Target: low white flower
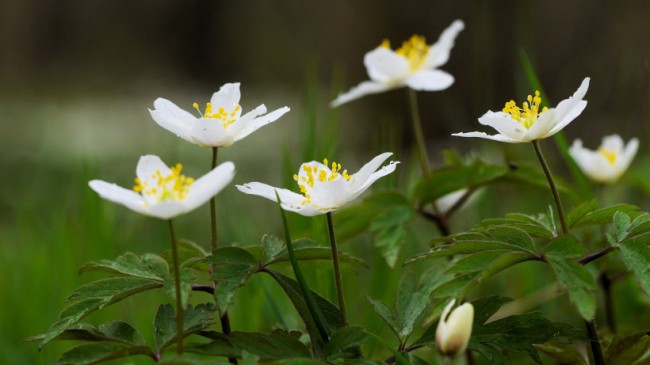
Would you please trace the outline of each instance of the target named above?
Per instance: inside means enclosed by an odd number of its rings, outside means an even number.
[[[294,175],[302,194],[296,193],[287,189],[276,188],[269,185],[257,182],[253,182],[242,185],[237,185],[237,189],[243,193],[261,196],[276,202],[276,190],[280,198],[282,209],[295,212],[305,216],[313,216],[327,213],[341,208],[356,198],[369,188],[376,180],[393,172],[398,162],[393,161],[377,170],[392,153],[388,152],[378,155],[366,164],[355,174],[349,175],[346,170],[341,171],[341,165],[335,162],[329,164],[326,158],[323,163],[313,161],[302,164],[298,173]]]
[[[136,184],[132,191],[114,184],[99,180],[93,180],[89,182],[90,187],[105,199],[123,205],[132,210],[145,215],[165,219],[169,219],[190,212],[203,204],[213,197],[232,181],[236,166],[231,162],[224,162],[196,181],[181,174],[182,165],[178,164],[171,168],[165,165],[157,155],[145,155],[140,158],[136,170]]]
[[[443,71],[437,69],[448,61],[450,52],[454,45],[455,39],[459,32],[464,29],[464,23],[456,19],[440,36],[438,42],[432,45],[428,45],[423,36],[414,35],[397,50],[392,50],[388,40],[384,40],[380,46],[367,53],[364,58],[364,64],[371,80],[363,82],[346,93],[340,94],[331,104],[332,108],[369,94],[378,93],[406,86],[415,90],[436,91],[445,89],[452,85],[454,81],[453,76]]]
[[[454,298],[445,308],[439,321],[436,332],[436,346],[440,352],[444,355],[452,357],[462,354],[466,349],[470,339],[472,330],[474,315],[474,309],[471,303],[464,303],[452,311],[451,310],[455,303]]]
[[[523,102],[522,108],[517,107],[516,103],[512,100],[506,103],[502,111],[498,112],[489,111],[479,118],[479,123],[494,128],[500,134],[490,135],[483,132],[455,133],[451,135],[462,137],[475,137],[489,139],[509,143],[524,143],[549,137],[560,131],[576,118],[586,107],[587,101],[583,100],[588,88],[590,80],[587,76],[573,96],[559,103],[556,108],[544,108],[539,112],[541,101],[538,90],[534,95],[528,95],[527,102]]]
[[[152,117],[157,124],[189,142],[203,146],[214,147],[227,147],[244,138],[258,129],[270,123],[275,121],[290,110],[287,106],[264,115],[267,111],[265,106],[261,105],[242,116],[242,110],[239,101],[241,96],[239,83],[229,83],[222,86],[218,92],[214,93],[210,101],[202,113],[197,102],[192,106],[199,112],[198,117],[180,108],[172,102],[163,98],[159,98],[154,101],[154,109],[150,111]]]
[[[600,147],[595,151],[583,147],[582,141],[578,139],[574,141],[569,151],[572,157],[580,168],[588,177],[597,182],[604,183],[612,183],[616,182],[629,166],[636,154],[638,149],[639,142],[637,138],[632,138],[626,146],[620,135],[615,135],[617,134],[603,137]]]

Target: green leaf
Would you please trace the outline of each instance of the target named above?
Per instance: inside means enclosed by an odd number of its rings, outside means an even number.
[[[587,214],[592,212],[598,208],[597,200],[593,199],[593,200],[584,201],[569,211],[566,215],[565,219],[568,226],[571,227],[578,221],[587,215]]]
[[[524,231],[518,228],[513,227],[501,226],[495,226],[487,230],[487,231],[491,236],[500,242],[503,242],[517,247],[526,252],[532,253],[536,253],[535,245],[533,239]]]
[[[365,328],[353,326],[348,326],[339,329],[333,333],[329,341],[323,349],[323,356],[329,359],[360,357],[360,355],[358,347],[369,340],[370,336],[366,333]]]
[[[396,336],[396,337],[400,338],[400,325],[396,315],[389,305],[381,301],[374,299],[370,297],[367,297],[373,309],[386,323]]]
[[[446,272],[450,274],[463,273],[471,273],[481,271],[488,267],[492,262],[507,252],[503,250],[496,251],[488,251],[464,256],[461,258],[457,258]]]
[[[286,247],[283,241],[279,238],[275,236],[266,234],[262,238],[262,254],[261,260],[264,266],[265,265],[274,260],[282,253],[286,251]]]
[[[257,272],[259,266],[255,257],[245,249],[237,247],[220,247],[213,255],[206,257],[205,261],[215,266],[214,269],[213,279],[219,281],[215,291],[215,297],[221,312],[225,312],[234,299],[236,292],[240,287],[244,286],[250,277]]]
[[[154,342],[156,349],[156,353],[161,353],[162,351],[176,342],[177,333],[176,322],[176,313],[174,307],[170,304],[164,304],[159,307],[154,320]],[[212,303],[202,304],[195,306],[189,305],[183,312],[183,336],[186,337],[208,327],[217,309]]]
[[[621,252],[625,264],[634,274],[636,279],[639,283],[646,294],[650,296],[650,248],[648,247],[646,242],[637,240],[630,240],[623,243],[618,246]]]
[[[190,268],[185,267],[180,269],[180,276],[181,300],[183,308],[186,308],[192,291],[192,284],[196,282],[196,276],[194,271]],[[164,290],[166,294],[174,300],[175,300],[176,296],[175,283],[175,279],[173,276],[169,276],[164,285]]]
[[[119,342],[139,346],[147,346],[139,332],[128,323],[121,321],[114,321],[100,325],[99,328],[87,323],[81,323],[71,326],[55,338],[58,340],[73,340],[92,341]],[[35,337],[27,339],[29,341],[37,340],[40,338]]]
[[[331,248],[322,246],[316,242],[310,239],[303,238],[293,241],[295,257],[298,261],[315,260],[332,260]],[[290,261],[289,255],[286,246],[284,242],[280,241],[281,249],[271,258],[267,261],[263,261],[263,266],[266,266],[278,263]],[[343,262],[351,263],[363,266],[368,268],[368,264],[364,261],[354,256],[344,252],[339,251],[339,260]]]
[[[216,332],[203,332],[202,335],[213,340],[212,342],[192,347],[188,347],[187,351],[213,356],[219,356],[240,357],[245,353],[249,353],[259,357],[263,361],[293,358],[302,358],[311,356],[309,349],[299,340],[301,332],[289,332],[281,330],[275,330],[270,334],[266,334],[251,332],[233,332],[227,335]]]
[[[615,337],[609,346],[605,349],[604,353],[605,363],[611,365],[638,365],[647,364],[650,358],[650,338],[647,333],[642,332],[626,336]]]
[[[619,211],[614,214],[613,220],[615,231],[616,242],[622,242],[627,236],[631,227],[631,221],[630,216],[622,212]]]
[[[162,280],[169,275],[169,267],[164,258],[154,254],[146,254],[138,256],[128,251],[114,260],[102,260],[98,262],[90,262],[84,265],[80,270],[80,274],[90,271],[107,271],[116,274],[136,277],[147,278],[154,280]]]
[[[506,216],[506,218],[497,218],[485,219],[471,229],[477,231],[486,233],[489,228],[499,226],[509,227],[521,230],[530,236],[539,238],[550,239],[554,236],[555,232],[544,225],[537,222],[522,221],[518,219],[513,219]]]
[[[574,259],[579,258],[587,254],[587,249],[577,241],[576,237],[569,235],[563,235],[549,242],[544,250],[545,255],[560,259]]]
[[[568,365],[588,365],[585,360],[584,356],[579,352],[573,344],[569,344],[556,341],[547,341],[546,343],[533,345],[537,351],[543,353],[556,360],[557,363]]]
[[[574,224],[570,227],[581,227],[600,224],[604,224],[612,222],[613,217],[617,212],[630,213],[638,211],[639,208],[637,206],[626,204],[619,204],[608,207],[599,209],[588,213],[581,218],[574,222]]]
[[[97,342],[81,345],[73,348],[63,354],[56,364],[59,365],[85,365],[96,364],[115,359],[122,358],[134,355],[145,355],[154,357],[149,347],[145,346],[137,346],[125,343],[113,342]]]
[[[473,302],[476,312],[480,313],[475,319],[472,331],[472,335],[468,347],[482,354],[487,354],[488,361],[492,358],[500,359],[493,350],[498,349],[507,352],[526,352],[537,364],[543,364],[533,344],[540,344],[551,340],[567,342],[573,339],[584,339],[584,333],[568,324],[551,322],[540,313],[528,313],[521,315],[511,316],[488,323],[481,323],[484,318],[491,316],[490,312],[494,311],[497,305],[504,302],[503,298],[487,297]],[[497,303],[489,303],[494,300]]]
[[[373,232],[375,247],[380,248],[382,255],[390,267],[394,267],[398,257],[400,247],[403,242],[406,232],[405,225],[413,218],[414,212],[414,208],[410,205],[399,205],[388,208],[377,215],[370,225],[369,230]]]
[[[204,272],[210,272],[210,267],[202,260],[209,255],[207,251],[197,244],[191,241],[185,239],[181,239],[177,241],[178,248],[177,246],[179,260],[181,268],[188,266]],[[172,253],[170,249],[164,251],[160,254],[168,263],[172,263]]]

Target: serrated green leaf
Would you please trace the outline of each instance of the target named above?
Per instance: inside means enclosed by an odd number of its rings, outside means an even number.
[[[164,280],[169,274],[169,267],[164,258],[154,254],[146,254],[138,256],[128,251],[114,260],[102,260],[98,262],[90,262],[84,265],[80,270],[80,274],[90,271],[107,271],[115,274],[146,278],[157,280]]]
[[[180,269],[180,275],[181,301],[183,308],[186,308],[192,291],[192,284],[196,282],[196,276],[194,271],[190,268],[185,267]],[[175,283],[175,278],[171,276],[165,282],[164,286],[164,290],[167,295],[175,301],[176,296]]]
[[[358,347],[369,340],[371,338],[362,327],[348,326],[339,329],[333,333],[329,341],[323,349],[323,354],[325,358],[330,359],[359,357],[360,353]]]
[[[533,345],[536,350],[556,360],[558,363],[566,365],[588,365],[585,360],[584,356],[576,349],[575,345],[564,343],[557,341],[547,341],[546,343]]]
[[[632,222],[629,215],[619,211],[614,214],[613,221],[614,226],[615,230],[615,234],[616,242],[621,242],[627,237]]]
[[[648,364],[650,361],[650,338],[645,332],[624,336],[615,337],[609,346],[605,349],[604,353],[605,363],[609,365],[639,365]]]
[[[515,228],[523,231],[532,237],[536,237],[550,239],[554,236],[555,232],[549,229],[543,225],[536,222],[533,223],[529,222],[523,222],[517,219],[501,218],[493,218],[489,219],[485,219],[471,229],[486,233],[488,229],[494,226],[502,226]]]
[[[501,242],[507,243],[519,248],[524,251],[535,254],[536,250],[533,239],[524,231],[518,228],[505,226],[494,226],[488,229],[488,233],[497,240]]]
[[[378,213],[370,225],[369,229],[372,233],[373,231],[375,246],[381,249],[382,255],[390,267],[394,267],[398,257],[400,246],[403,242],[406,232],[405,226],[407,222],[411,220],[414,214],[414,208],[410,205],[397,205]]]
[[[620,204],[598,209],[586,214],[580,219],[574,222],[574,224],[570,227],[580,227],[600,224],[611,223],[614,216],[616,212],[630,213],[635,212],[639,209],[637,206],[626,204]]]
[[[478,272],[483,270],[489,266],[492,262],[509,251],[498,250],[496,251],[488,251],[464,256],[455,260],[446,272],[450,274],[458,274]]]
[[[281,330],[275,330],[271,334],[267,334],[252,332],[243,332],[237,331],[226,335],[218,332],[205,332],[201,334],[213,340],[212,342],[188,348],[187,351],[213,356],[219,356],[240,357],[245,353],[249,353],[259,357],[261,361],[309,357],[310,353],[309,349],[299,340],[301,332],[289,332]]]
[[[294,250],[297,261],[322,260],[332,260],[332,252],[330,248],[324,247],[296,247]],[[339,251],[339,260],[343,262],[360,265],[360,266],[369,267],[367,263],[361,259],[345,252]],[[265,264],[265,266],[289,261],[289,255],[285,250],[284,252]]]
[[[145,346],[137,346],[125,343],[113,342],[98,342],[81,345],[73,348],[64,353],[56,363],[58,365],[85,365],[96,364],[115,359],[122,358],[134,355],[146,355],[153,358],[154,356],[149,347]]]
[[[201,246],[191,241],[184,239],[179,239],[177,242],[177,251],[181,268],[182,267],[191,267],[204,272],[208,272],[211,270],[209,266],[202,261],[209,254]],[[160,253],[160,256],[165,259],[170,266],[173,260],[171,249],[168,249]]]
[[[555,237],[557,230],[557,228],[553,218],[552,212],[552,208],[549,207],[549,214],[544,214],[544,213],[536,215],[536,216],[519,213],[511,213],[504,216],[508,219],[511,219],[526,223],[543,227],[546,231],[550,232],[552,237]]]
[[[276,236],[265,234],[262,238],[262,251],[261,260],[264,265],[272,261],[279,256],[280,253],[286,250],[286,246],[282,240]]]
[[[176,342],[177,333],[176,322],[176,312],[174,308],[171,304],[164,304],[159,307],[154,320],[154,342],[156,349],[156,353],[159,353]],[[183,312],[183,336],[186,337],[202,330],[209,326],[214,315],[217,310],[213,304],[209,303],[195,306],[189,305]]]
[[[577,241],[576,237],[569,235],[563,235],[549,242],[544,250],[544,255],[560,259],[574,259],[579,258],[587,254],[587,249]]]
[[[650,296],[650,249],[645,241],[630,240],[623,243],[618,246],[621,252],[625,264],[634,274],[636,279],[639,283],[646,294]]]
[[[596,284],[594,279],[586,268],[573,260],[555,256],[548,256],[547,259],[553,270],[560,286],[568,291],[570,301],[575,305],[582,317],[586,320],[591,320],[595,314],[596,306],[596,300],[595,296]]]
[[[493,241],[487,237],[482,240],[468,241],[460,241],[435,247],[421,254],[417,255],[404,262],[404,266],[419,261],[428,260],[440,257],[461,255],[492,251],[506,251],[521,250],[517,247],[503,242]]]
[[[587,214],[592,212],[598,208],[597,200],[594,199],[590,200],[584,201],[573,208],[565,215],[565,219],[568,227],[572,227],[575,223],[587,215]]]
[[[366,297],[370,303],[370,304],[373,309],[386,323],[396,336],[396,337],[400,338],[400,327],[401,327],[395,314],[388,304],[384,302],[374,299],[370,297]]]
[[[212,264],[214,268],[213,279],[219,282],[215,290],[215,297],[221,312],[225,312],[234,299],[237,290],[246,284],[249,278],[258,270],[259,266],[258,262],[252,254],[243,248],[235,247],[221,247],[212,255],[205,258],[206,262]]]

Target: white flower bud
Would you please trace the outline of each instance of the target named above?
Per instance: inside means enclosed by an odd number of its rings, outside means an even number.
[[[436,343],[437,347],[442,354],[448,356],[453,357],[463,353],[466,350],[471,334],[474,315],[474,307],[469,303],[464,303],[452,311],[451,310],[455,303],[455,298],[446,306],[439,321],[436,332]]]

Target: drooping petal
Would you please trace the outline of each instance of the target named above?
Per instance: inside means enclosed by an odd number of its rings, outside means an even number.
[[[235,165],[229,161],[221,164],[197,180],[191,185],[189,187],[189,192],[182,202],[185,207],[187,212],[194,210],[205,203],[217,194],[233,180],[235,172]]]
[[[383,163],[387,159],[394,154],[391,152],[386,152],[380,154],[367,163],[351,176],[349,188],[353,191],[357,189],[367,181],[370,177]]]
[[[556,122],[555,125],[548,135],[551,136],[564,128],[578,116],[585,108],[588,101],[582,100],[586,94],[589,86],[590,78],[586,77],[583,81],[577,91],[573,95],[573,96],[560,102],[555,109],[555,118]]]
[[[89,186],[103,198],[122,205],[138,213],[147,214],[148,204],[142,196],[132,190],[126,189],[117,185],[100,180],[93,180],[89,182]]]
[[[191,134],[191,129],[197,118],[191,114],[179,108],[177,105],[170,101],[162,98],[159,98],[154,101],[154,110],[149,110],[152,117],[157,124],[180,137],[188,142],[195,143],[192,139]]]
[[[142,155],[139,160],[136,169],[136,175],[143,183],[145,182],[152,186],[158,185],[157,180],[157,176],[158,172],[163,176],[168,176],[171,172],[170,168],[156,155]]]
[[[500,134],[493,135],[489,135],[483,132],[469,132],[465,133],[455,133],[451,136],[465,137],[476,138],[480,138],[493,140],[508,143],[522,143],[523,141],[518,139],[514,139]]]
[[[464,30],[464,23],[460,20],[455,20],[451,25],[442,32],[437,42],[430,47],[427,55],[427,59],[425,63],[426,67],[431,68],[435,68],[444,64],[448,61],[450,52],[454,45],[455,39],[460,31]]]
[[[421,70],[407,77],[405,81],[406,85],[415,90],[422,91],[437,91],[446,89],[452,85],[454,81],[454,77],[448,73],[440,70]]]
[[[195,142],[196,143],[203,146],[218,147],[228,147],[234,143],[234,136],[229,129],[225,128],[222,121],[214,118],[199,118],[192,128],[192,137]]]
[[[222,108],[229,113],[234,110],[239,103],[241,97],[240,88],[240,83],[228,83],[220,87],[219,91],[215,92],[211,98],[212,109],[214,113],[215,112]],[[234,118],[239,118],[241,114],[241,108],[235,112]]]
[[[348,92],[340,94],[335,100],[331,102],[330,107],[333,108],[361,97],[369,94],[373,94],[383,92],[395,88],[399,87],[401,85],[387,84],[381,83],[373,81],[365,81],[349,90]]]
[[[378,47],[364,55],[364,64],[371,80],[382,83],[390,83],[392,80],[401,79],[409,74],[410,67],[406,58],[399,55],[390,49],[382,47]]]
[[[246,137],[258,129],[279,119],[281,116],[290,111],[290,108],[285,106],[274,111],[266,115],[259,117],[255,118],[244,125],[244,123],[238,132],[235,137],[235,142]],[[241,120],[247,117],[248,113],[240,119]],[[234,123],[236,125],[239,121]],[[235,125],[230,127],[235,127]]]
[[[478,119],[479,123],[493,128],[502,135],[513,140],[522,140],[526,133],[526,128],[512,118],[507,114],[503,112],[496,112],[488,111]]]

